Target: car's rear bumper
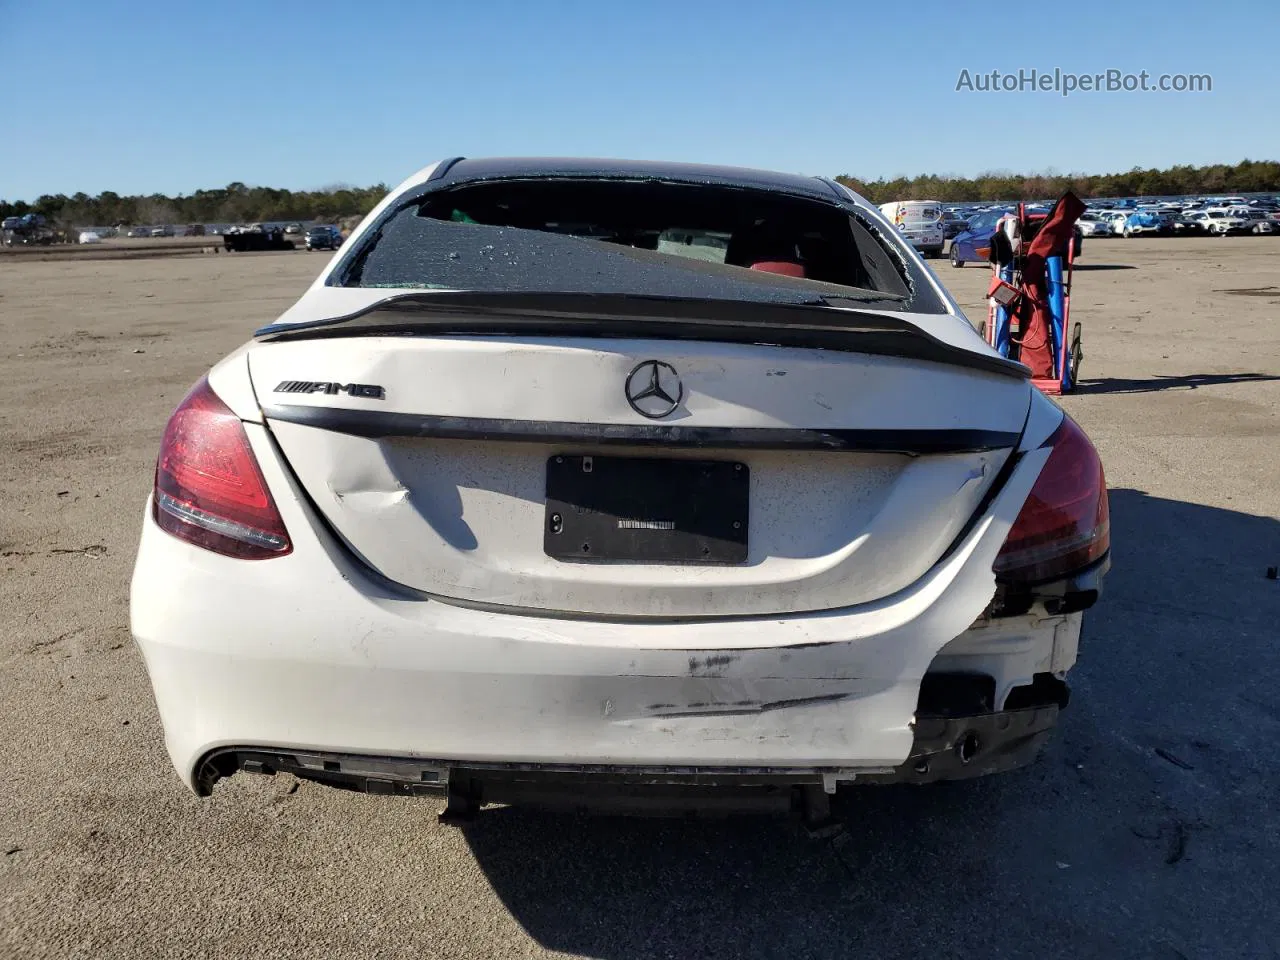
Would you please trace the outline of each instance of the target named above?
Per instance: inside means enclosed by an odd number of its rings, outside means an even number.
[[[217,780],[241,771],[269,775],[286,773],[336,788],[392,796],[462,796],[475,806],[489,802],[649,809],[670,807],[679,799],[696,808],[732,792],[742,797],[794,805],[794,788],[812,788],[831,793],[839,783],[918,784],[972,778],[1015,769],[1033,762],[1054,728],[1067,692],[1063,685],[1059,699],[1012,710],[966,716],[918,718],[914,744],[908,759],[892,768],[859,771],[795,768],[698,767],[485,763],[244,747],[223,747],[206,754],[196,770],[196,792],[208,794]]]
[[[909,760],[920,733],[913,726],[923,677],[929,669],[976,670],[997,678],[989,710],[1000,709],[1010,688],[1046,672],[1061,674],[1074,662],[1080,615],[1029,614],[972,628],[993,597],[992,562],[1046,454],[1026,453],[985,516],[934,570],[911,588],[875,604],[822,613],[713,621],[605,621],[485,610],[411,596],[371,576],[318,521],[280,465],[262,428],[246,425],[293,541],[291,555],[264,561],[237,561],[196,548],[165,533],[146,515],[132,589],[132,630],[148,667],[173,763],[194,789],[203,763],[221,748],[432,760],[449,765],[513,764],[558,769],[569,766],[817,772],[842,778],[891,773]]]

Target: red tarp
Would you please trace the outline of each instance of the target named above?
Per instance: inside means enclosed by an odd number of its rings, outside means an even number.
[[[1017,308],[1021,338],[1020,361],[1031,369],[1032,378],[1052,379],[1056,376],[1053,367],[1054,346],[1050,336],[1051,323],[1046,276],[1046,258],[1058,251],[1066,251],[1072,240],[1075,223],[1087,206],[1071,192],[1067,192],[1058,201],[1025,251],[1022,266],[1022,289],[1024,294]]]

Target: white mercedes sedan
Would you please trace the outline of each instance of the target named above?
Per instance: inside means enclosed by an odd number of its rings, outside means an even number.
[[[659,804],[698,792],[751,794],[813,812],[842,784],[939,781],[1010,769],[1032,761],[1065,706],[1083,620],[1109,563],[1108,499],[1100,459],[1082,430],[1030,384],[1027,369],[991,351],[917,254],[875,207],[832,180],[733,168],[593,160],[454,159],[426,167],[378,204],[295,305],[210,370],[179,405],[164,431],[132,584],[131,627],[149,671],[173,764],[197,794],[238,771],[292,774],[331,785],[388,794],[445,794],[447,815],[468,816],[484,803],[616,795]]]

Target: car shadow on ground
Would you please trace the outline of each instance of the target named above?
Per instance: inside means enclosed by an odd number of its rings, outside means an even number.
[[[1102,602],[1088,615],[1071,706],[1039,764],[1022,771],[968,783],[854,789],[839,800],[845,830],[833,838],[810,838],[796,820],[759,818],[716,821],[606,818],[489,807],[464,829],[466,840],[499,897],[528,933],[547,949],[614,960],[658,957],[939,956],[1130,957],[1216,956],[1265,954],[1278,909],[1266,893],[1280,883],[1280,837],[1267,829],[1280,766],[1280,713],[1271,694],[1280,682],[1275,626],[1280,620],[1280,584],[1265,578],[1265,567],[1280,561],[1280,523],[1273,519],[1151,497],[1136,490],[1112,490],[1113,564]]]
[[[1076,393],[1087,394],[1144,393],[1178,389],[1194,390],[1202,386],[1257,382],[1271,382],[1280,380],[1280,376],[1258,373],[1158,375],[1150,378],[1134,379],[1121,378],[1082,379],[1076,387]]]

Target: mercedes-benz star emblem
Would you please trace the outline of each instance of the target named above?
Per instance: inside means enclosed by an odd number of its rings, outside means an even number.
[[[647,360],[637,365],[630,373],[625,384],[625,394],[630,405],[638,414],[651,419],[661,419],[675,411],[683,399],[683,384],[676,370],[669,364],[655,360]]]

